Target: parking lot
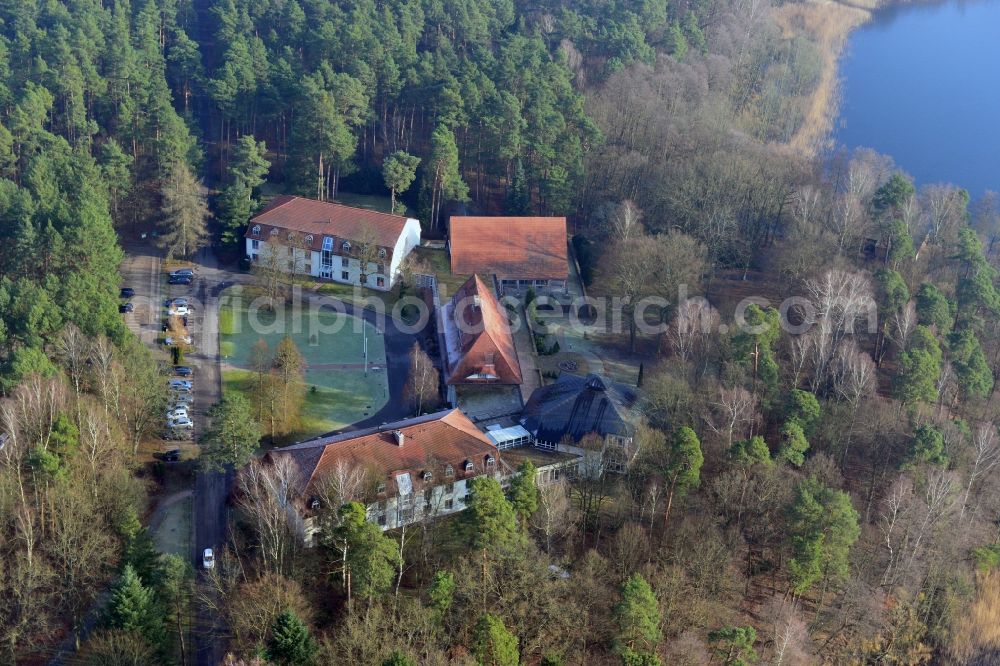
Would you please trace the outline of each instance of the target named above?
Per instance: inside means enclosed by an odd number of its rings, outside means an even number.
[[[165,366],[165,383],[177,380],[188,382],[183,388],[171,388],[169,410],[175,411],[182,406],[193,427],[187,427],[187,421],[178,420],[184,427],[168,427],[167,412],[164,413],[162,440],[153,455],[163,461],[163,453],[179,448],[185,450],[185,457],[197,448],[187,445],[179,447],[179,443],[197,442],[207,426],[207,412],[220,397],[217,361],[217,334],[206,331],[206,318],[209,322],[207,329],[216,330],[206,315],[206,299],[211,282],[194,269],[190,284],[171,284],[169,268],[157,256],[139,255],[129,258],[122,267],[123,279],[122,287],[134,290],[131,297],[122,299],[122,303],[132,303],[132,311],[122,315],[129,326],[151,350],[155,358]],[[180,377],[174,370],[172,346],[184,350],[180,365],[190,369],[190,373]],[[177,299],[183,299],[183,307],[170,309]],[[164,344],[167,337],[172,338],[173,346]]]

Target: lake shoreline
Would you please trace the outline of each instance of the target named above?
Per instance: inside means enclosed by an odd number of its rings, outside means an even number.
[[[888,4],[875,0],[860,0],[848,3],[825,0],[812,0],[804,3],[784,6],[775,10],[777,21],[786,35],[805,37],[816,44],[823,60],[822,72],[801,126],[786,145],[796,151],[812,157],[832,144],[832,129],[839,112],[840,94],[839,62],[851,33],[868,22],[876,10]]]

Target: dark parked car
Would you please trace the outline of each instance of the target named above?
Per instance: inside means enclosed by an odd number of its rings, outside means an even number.
[[[133,297],[135,293],[134,288],[125,287],[120,289],[120,298],[124,298],[127,299]]]
[[[182,268],[170,272],[169,275],[171,278],[178,277],[193,277],[194,273],[194,270],[190,268]]]
[[[131,313],[134,309],[134,305],[130,302],[119,306],[119,313]]]
[[[167,451],[163,455],[163,460],[167,462],[175,462],[179,461],[180,457],[180,449],[172,449]]]
[[[173,285],[190,285],[192,282],[192,276],[173,276],[168,279],[168,284]]]
[[[186,366],[175,366],[174,371],[175,375],[182,377],[187,377],[193,375],[193,368]]]

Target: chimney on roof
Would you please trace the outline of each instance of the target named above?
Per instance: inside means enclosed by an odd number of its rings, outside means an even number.
[[[402,430],[394,430],[393,433],[397,446],[403,447],[405,439],[405,435]]]

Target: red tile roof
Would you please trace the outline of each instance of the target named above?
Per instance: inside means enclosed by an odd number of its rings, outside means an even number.
[[[408,474],[413,488],[429,487],[453,480],[470,478],[484,473],[487,458],[492,455],[497,471],[500,467],[498,449],[461,411],[454,409],[368,429],[329,437],[324,437],[271,451],[269,457],[291,456],[301,473],[300,489],[305,496],[323,476],[341,465],[366,470],[386,486],[386,494],[396,494],[397,476]],[[397,442],[396,431],[403,434],[402,446]],[[422,478],[424,472],[430,472],[433,476],[425,482]],[[445,470],[449,464],[454,476],[448,477]],[[472,462],[474,469],[466,470],[466,462]]]
[[[451,269],[453,274],[470,274],[479,273],[495,275],[502,279],[542,279],[565,280],[568,275],[567,250],[567,226],[565,217],[473,217],[457,216],[450,219],[450,235]]]
[[[354,243],[370,234],[378,245],[392,251],[408,220],[407,217],[289,195],[280,195],[272,199],[249,223],[245,237],[267,241],[271,239],[271,229],[278,229],[279,241],[288,236],[279,231],[293,231],[305,236],[312,236],[311,249],[318,251],[322,249],[323,237],[328,235],[336,240],[335,247],[339,255],[342,241],[346,240]],[[252,233],[255,226],[261,226],[260,234]]]
[[[447,314],[451,319],[446,324],[451,334],[445,333],[448,344],[454,343],[457,347],[446,350],[449,361],[447,384],[480,384],[487,383],[510,384],[522,384],[522,377],[506,311],[498,302],[492,291],[478,275],[474,275],[457,290],[451,301]]]

